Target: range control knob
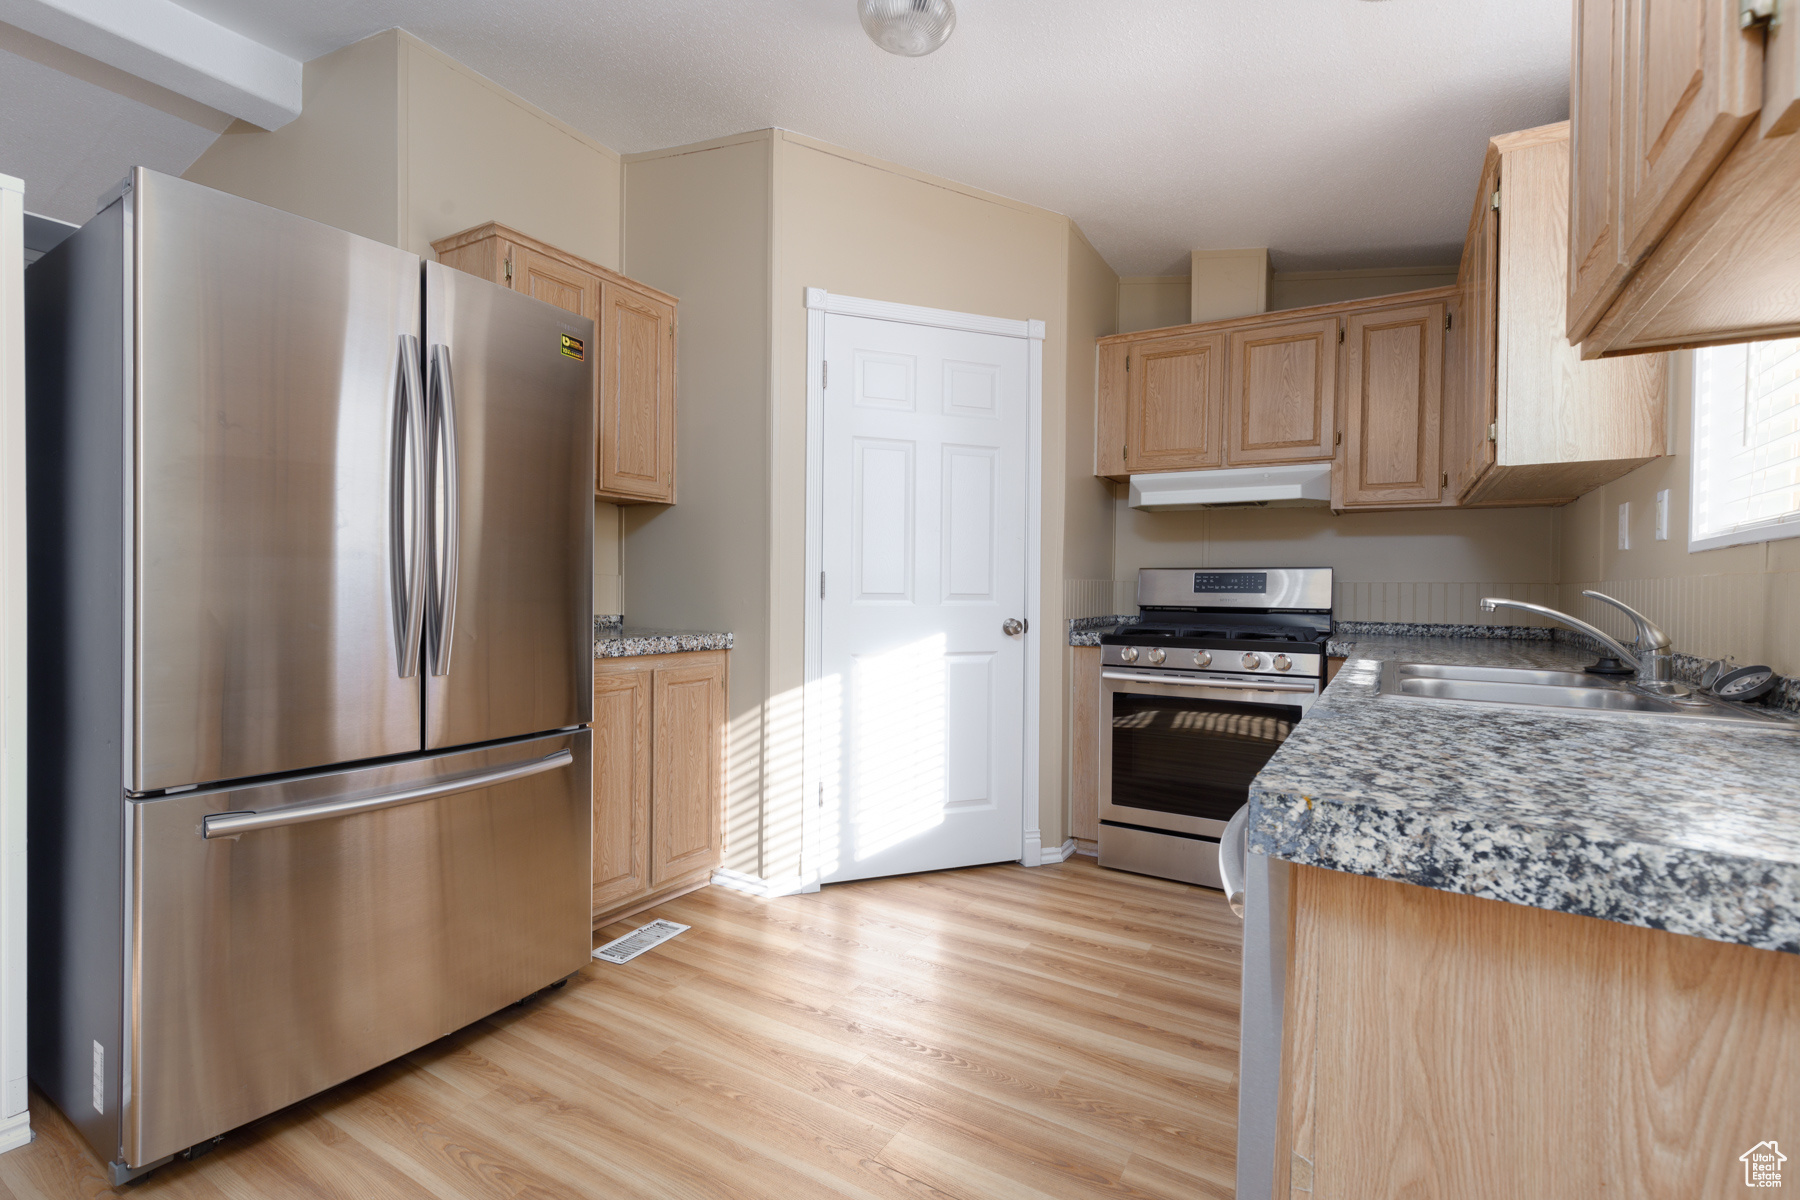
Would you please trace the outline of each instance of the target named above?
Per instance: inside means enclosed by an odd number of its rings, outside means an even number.
[[[1203,650],[1194,652],[1192,661],[1194,666],[1198,668],[1203,668],[1209,666],[1212,661],[1212,657],[1209,651]]]
[[[1164,662],[1166,655],[1164,650],[1160,648],[1152,648],[1146,655],[1147,661],[1152,665],[1159,665]]]
[[[1241,662],[1244,669],[1253,670],[1260,668],[1262,664],[1262,659],[1259,654],[1252,652],[1247,652],[1242,657]]]
[[[1136,661],[1139,655],[1137,647],[1127,646],[1122,649],[1120,653],[1121,659],[1127,663],[1132,663]]]
[[[1273,663],[1275,670],[1282,672],[1288,671],[1291,667],[1292,663],[1288,656],[1284,654],[1278,654],[1274,656]]]

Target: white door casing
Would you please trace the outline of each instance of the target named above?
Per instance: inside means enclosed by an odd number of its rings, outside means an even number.
[[[806,732],[807,875],[827,882],[1011,860],[1038,863],[1036,775],[1037,514],[1042,325],[833,297],[809,288],[809,415],[808,560],[813,585],[808,603]]]

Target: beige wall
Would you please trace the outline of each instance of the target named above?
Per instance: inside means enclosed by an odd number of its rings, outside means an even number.
[[[1227,319],[1263,312],[1269,308],[1272,274],[1269,250],[1265,248],[1217,250],[1198,250],[1191,252],[1189,321],[1196,323]]]
[[[1784,675],[1800,675],[1800,538],[1689,553],[1687,547],[1690,478],[1692,353],[1682,352],[1671,356],[1671,455],[1651,463],[1559,510],[1562,528],[1561,607],[1617,635],[1629,634],[1629,622],[1608,606],[1581,597],[1582,589],[1602,591],[1636,607],[1668,631],[1678,652],[1709,658],[1731,657],[1741,664],[1768,664]],[[1655,495],[1662,488],[1670,491],[1669,539],[1659,542],[1653,538]],[[1618,504],[1630,502],[1631,549],[1617,549]]]
[[[1075,617],[1109,614],[1111,601],[1113,499],[1111,482],[1093,475],[1097,380],[1094,339],[1118,332],[1116,296],[1124,286],[1073,223],[1068,230],[1066,441],[1063,465],[1065,473],[1063,593],[1064,617]]]
[[[1121,333],[1189,324],[1191,276],[1176,276],[1119,277],[1117,287],[1116,318],[1113,331]]]
[[[775,144],[775,282],[773,312],[775,356],[770,685],[773,706],[797,703],[803,676],[806,314],[803,288],[1002,317],[1045,320],[1043,396],[1044,462],[1061,462],[1065,453],[1069,329],[1066,311],[1069,246],[1067,218],[784,131]],[[1061,747],[1063,675],[1062,599],[1065,479],[1060,471],[1043,472],[1040,692],[1039,825],[1044,846],[1058,846],[1066,836]],[[797,773],[777,773],[772,766],[768,783],[767,870],[779,875],[797,869],[800,798]],[[1102,278],[1101,306],[1115,296],[1111,279]]]
[[[765,704],[769,697],[769,338],[772,133],[763,132],[679,150],[631,156],[625,160],[625,270],[632,276],[679,297],[678,503],[672,507],[636,506],[623,509],[626,611],[636,620],[676,629],[722,629],[734,632],[728,704],[729,770],[726,805],[726,867],[752,875],[764,875],[762,787]]]
[[[681,298],[679,503],[670,510],[624,512],[627,613],[654,610],[660,622],[734,631],[727,866],[774,882],[794,879],[802,870],[801,699],[804,678],[807,289],[1044,322],[1043,624],[1040,805],[1041,843],[1059,845],[1068,829],[1062,780],[1064,559],[1088,573],[1110,570],[1111,497],[1092,475],[1093,341],[1116,321],[1117,278],[1065,218],[781,130],[762,132],[625,158],[624,270]]]
[[[1224,509],[1154,513],[1133,509],[1121,498],[1116,508],[1116,611],[1132,613],[1136,571],[1144,567],[1331,567],[1336,585],[1334,609],[1337,620],[1520,624],[1533,622],[1519,616],[1482,614],[1478,602],[1483,595],[1500,595],[1553,605],[1557,598],[1559,527],[1555,509],[1433,510],[1335,515],[1326,509]]]
[[[529,104],[402,30],[394,28],[306,64],[302,116],[274,133],[236,122],[185,174],[193,180],[431,257],[431,241],[487,221],[500,221],[608,267],[619,268],[621,166],[615,152]],[[620,612],[619,515],[613,505],[596,504],[595,612]]]
[[[1456,281],[1457,265],[1438,267],[1404,268],[1303,272],[1277,272],[1272,276],[1269,307],[1271,311],[1311,306],[1451,285]]]
[[[392,29],[311,61],[303,70],[303,115],[273,133],[236,121],[186,172],[184,178],[396,246],[401,241],[399,152],[401,100],[401,37]]]

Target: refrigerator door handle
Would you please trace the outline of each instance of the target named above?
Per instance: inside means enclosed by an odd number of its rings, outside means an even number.
[[[400,334],[395,386],[398,392],[392,436],[389,505],[390,580],[399,678],[417,676],[425,612],[426,539],[425,528],[426,427],[418,339],[411,334]]]
[[[206,839],[231,838],[251,831],[275,828],[352,815],[485,788],[567,766],[574,760],[570,750],[564,749],[538,759],[444,778],[424,785],[372,795],[344,797],[264,811],[212,813],[202,819],[201,836]]]
[[[449,674],[455,627],[460,534],[459,471],[456,441],[455,395],[449,347],[441,342],[431,346],[430,387],[430,407],[433,423],[433,471],[441,471],[441,530],[433,544],[437,549],[433,597],[434,623],[430,672],[436,677]]]

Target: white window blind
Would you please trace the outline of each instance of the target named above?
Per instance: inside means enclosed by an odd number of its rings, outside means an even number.
[[[1800,535],[1800,338],[1706,348],[1695,352],[1690,551]]]

